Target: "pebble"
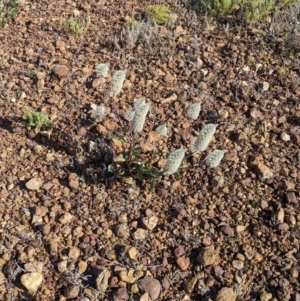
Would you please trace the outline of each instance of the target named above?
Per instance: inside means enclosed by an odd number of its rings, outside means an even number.
[[[181,271],[186,271],[189,267],[190,263],[190,259],[187,257],[181,256],[183,257],[178,257],[176,260],[176,262]]]
[[[73,215],[67,212],[63,214],[59,219],[60,223],[64,224],[68,224],[73,218]]]
[[[81,252],[79,248],[75,247],[72,247],[69,249],[68,256],[71,260],[75,260],[76,261],[79,257],[81,254]]]
[[[233,267],[238,270],[239,270],[243,269],[244,265],[244,263],[240,260],[234,260],[232,263]]]
[[[198,280],[198,278],[196,277],[194,277],[190,279],[185,282],[183,286],[185,291],[190,294],[192,293],[196,284]]]
[[[216,297],[215,301],[235,301],[236,299],[236,294],[234,290],[231,288],[225,287],[220,290],[219,291]]]
[[[119,275],[119,279],[127,283],[134,283],[140,278],[144,276],[144,272],[140,270],[129,269],[128,271],[126,270],[120,271]]]
[[[66,299],[71,299],[76,298],[79,294],[80,290],[80,286],[78,285],[70,285],[65,288],[64,289],[63,294]]]
[[[69,177],[68,178],[69,183],[69,187],[74,189],[77,190],[78,190],[79,186],[79,179],[76,173],[70,173]]]
[[[161,282],[162,286],[164,290],[168,290],[170,287],[170,283],[167,277],[164,277]]]
[[[115,230],[115,234],[120,238],[126,239],[130,237],[130,233],[129,228],[127,224],[128,223],[123,223],[118,225],[117,225]]]
[[[20,281],[23,286],[31,293],[32,293],[36,292],[38,288],[41,284],[43,280],[43,276],[41,273],[33,272],[31,273],[26,273],[21,276]]]
[[[139,240],[143,240],[145,239],[147,234],[147,230],[140,228],[138,228],[133,234],[134,239]]]
[[[39,178],[32,178],[32,179],[28,181],[25,185],[28,190],[38,190],[43,184],[42,180]]]
[[[286,134],[288,133],[282,132],[281,135],[281,139],[286,142],[290,140],[290,135]]]
[[[225,225],[221,227],[221,231],[225,234],[229,236],[234,236],[234,229],[227,225]]]
[[[141,291],[146,292],[148,293],[152,301],[156,300],[159,296],[161,291],[161,286],[159,281],[153,278],[146,276],[139,282],[138,286]]]
[[[210,246],[205,248],[198,254],[197,259],[197,261],[205,266],[211,265],[215,263],[216,259],[216,256],[215,251],[213,246]]]
[[[107,269],[106,268],[101,271],[101,273],[97,276],[96,281],[96,286],[97,290],[98,290],[104,294],[108,287],[108,282],[111,275],[111,272]]]
[[[155,228],[158,222],[158,218],[156,216],[152,216],[150,217],[146,217],[142,218],[142,223],[144,227],[151,231],[152,230]]]
[[[66,260],[62,260],[58,262],[57,265],[57,269],[60,273],[64,273],[67,269],[67,262]]]
[[[52,70],[53,73],[60,78],[66,78],[69,74],[69,68],[67,66],[63,65],[59,65],[55,66]]]
[[[118,288],[115,292],[114,290],[113,296],[113,300],[128,300],[129,298],[129,297],[128,293],[127,288]]]
[[[82,274],[87,270],[87,267],[88,265],[86,261],[79,261],[78,264],[78,272]]]
[[[181,245],[177,247],[174,251],[175,258],[176,257],[180,257],[184,255],[185,253],[184,247]]]
[[[272,295],[271,293],[267,293],[264,289],[262,292],[261,290],[260,297],[260,301],[268,301],[272,299]]]
[[[131,246],[127,251],[128,256],[131,260],[136,261],[138,260],[138,257],[139,253],[137,249],[135,247]]]
[[[26,263],[24,266],[24,267],[27,273],[28,272],[33,272],[42,273],[44,265],[43,262],[38,261],[34,261],[32,262]],[[30,256],[27,257],[30,258]]]

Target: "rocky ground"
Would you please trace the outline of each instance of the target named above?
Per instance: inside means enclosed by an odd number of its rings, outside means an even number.
[[[198,16],[185,1],[163,1],[173,12],[168,25],[155,25],[145,17],[144,9],[151,1],[74,1],[34,0],[18,6],[19,13],[13,22],[6,23],[0,30],[0,140],[1,177],[0,184],[0,300],[144,300],[214,300],[223,301],[246,300],[277,301],[300,300],[299,269],[300,212],[299,208],[300,168],[300,105],[298,40],[295,29],[297,6],[261,23],[247,24],[227,18],[216,21],[204,15]],[[217,124],[217,130],[207,150],[195,155],[188,151],[177,174],[157,176],[154,181],[146,174],[137,172],[132,162],[124,169],[113,161],[115,156],[130,148],[130,142],[137,138],[139,162],[159,169],[164,165],[169,153],[178,148],[188,148],[191,142],[206,124]],[[133,107],[134,100],[142,97],[151,105],[143,131],[134,137],[130,130],[130,124],[124,117],[127,110]],[[53,122],[53,126],[37,131],[22,119],[28,108],[45,113]],[[228,150],[218,168],[209,168],[203,159],[214,149]],[[117,70],[126,70],[126,77],[120,93],[111,93],[111,78]],[[188,117],[187,110],[190,105],[201,101],[201,115],[195,120]],[[167,135],[158,135],[155,130],[160,124],[167,124]],[[109,72],[99,71],[99,64],[109,64]],[[129,25],[135,22],[143,25],[136,31]],[[77,22],[78,27],[72,25],[72,14]]]

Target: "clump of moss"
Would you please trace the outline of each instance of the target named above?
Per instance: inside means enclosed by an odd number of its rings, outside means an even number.
[[[164,25],[168,23],[169,23],[171,16],[171,11],[167,6],[163,5],[150,5],[145,8],[145,12],[148,17],[152,19],[151,20],[160,25]]]
[[[29,108],[26,108],[26,112],[22,117],[23,120],[27,122],[28,122],[29,125],[34,128],[36,133],[37,133],[43,128],[45,128],[53,126],[53,123],[44,113],[35,111]]]

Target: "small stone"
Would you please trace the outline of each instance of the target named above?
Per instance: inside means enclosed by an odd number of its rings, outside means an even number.
[[[143,277],[144,275],[143,271],[139,270],[130,269],[127,271],[128,270],[124,270],[119,273],[119,277],[121,281],[123,281],[127,283],[131,283],[131,284],[136,282],[139,278]]]
[[[239,233],[243,232],[245,230],[246,226],[242,225],[237,225],[236,228],[236,232]]]
[[[161,286],[159,281],[153,278],[146,276],[139,282],[138,286],[141,291],[146,292],[150,295],[151,300],[155,300],[159,297],[161,290]]]
[[[80,290],[80,286],[78,285],[71,285],[64,288],[63,294],[66,299],[70,299],[75,298],[79,295]]]
[[[175,258],[176,257],[180,257],[184,255],[185,253],[184,247],[181,245],[177,247],[174,251]]]
[[[260,301],[268,301],[272,299],[272,295],[271,293],[267,293],[264,289],[260,294]]]
[[[232,263],[233,267],[238,270],[239,270],[243,269],[244,265],[244,263],[240,260],[234,260]]]
[[[96,281],[96,286],[97,290],[98,290],[104,294],[108,287],[108,282],[111,275],[111,272],[107,269],[106,268],[101,271],[101,273],[97,276]]]
[[[218,301],[235,301],[236,299],[236,294],[232,288],[224,287],[218,293],[215,300]]]
[[[94,79],[92,83],[92,87],[95,88],[99,87],[101,84],[105,83],[105,78],[101,77],[98,77]]]
[[[58,262],[57,265],[57,269],[60,273],[64,273],[67,269],[67,262],[66,260],[62,260]]]
[[[127,224],[128,223],[123,223],[118,225],[117,225],[115,230],[115,234],[120,238],[127,239],[130,237],[130,233],[129,228]]]
[[[25,185],[27,189],[32,190],[37,190],[43,185],[43,181],[39,178],[32,178],[32,179],[28,181]]]
[[[131,260],[136,261],[138,260],[138,256],[139,254],[138,250],[134,247],[132,247],[134,246],[130,247],[127,251],[128,256]]]
[[[211,265],[215,263],[216,259],[216,256],[215,251],[213,246],[210,246],[205,248],[198,254],[197,259],[197,261],[205,266]]]
[[[280,223],[277,227],[278,230],[284,232],[288,231],[289,229],[289,225],[286,223]]]
[[[140,228],[138,228],[133,234],[134,239],[137,240],[143,240],[145,239],[147,234],[147,230]]]
[[[164,290],[168,290],[170,287],[170,283],[167,277],[164,277],[161,282],[162,286]]]
[[[75,247],[72,247],[69,249],[68,256],[71,260],[75,260],[76,261],[79,257],[81,254],[81,252],[79,248]]]
[[[43,280],[43,275],[39,273],[35,272],[31,272],[33,273],[26,273],[21,276],[20,281],[23,286],[31,293],[32,293],[36,292],[38,288],[41,284]]]
[[[38,261],[34,261],[32,262],[26,263],[24,266],[24,267],[27,273],[28,272],[33,272],[42,273],[44,265],[43,262]],[[27,257],[30,258],[30,256]]]
[[[287,200],[289,204],[298,204],[298,200],[295,193],[293,192],[288,192],[286,196]]]
[[[69,177],[68,178],[69,183],[69,187],[74,189],[77,190],[78,190],[79,186],[79,179],[76,173],[70,173]]]
[[[87,270],[87,267],[88,265],[86,261],[79,261],[78,264],[78,272],[82,274]]]
[[[221,231],[225,234],[229,236],[234,236],[234,229],[227,225],[225,225],[221,227]]]
[[[60,223],[64,224],[68,224],[73,219],[73,215],[67,212],[63,214],[59,219]]]
[[[281,135],[281,139],[286,142],[290,140],[290,135],[289,135],[284,132],[282,132]]]
[[[176,260],[176,262],[178,266],[181,271],[186,271],[188,268],[190,264],[190,259],[187,257],[181,256],[183,257],[178,257]]]
[[[284,219],[284,209],[282,207],[276,212],[275,217],[275,218],[279,223],[283,223]]]
[[[35,209],[35,215],[42,217],[44,217],[48,212],[49,211],[47,207],[45,206],[37,206]]]
[[[55,66],[52,70],[54,74],[60,78],[66,78],[69,74],[69,68],[67,66],[63,65],[59,65]]]
[[[183,286],[185,291],[190,294],[192,293],[196,284],[198,280],[196,277],[193,277],[193,278],[186,281]]]
[[[129,298],[129,297],[128,293],[127,288],[119,288],[115,291],[114,291],[113,295],[113,299],[116,300],[120,301],[123,300],[128,300]]]
[[[144,227],[151,231],[152,230],[155,228],[158,222],[158,218],[156,216],[152,216],[150,217],[146,217],[142,218],[142,223]]]

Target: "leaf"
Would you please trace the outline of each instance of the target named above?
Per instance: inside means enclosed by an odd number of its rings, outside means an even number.
[[[187,113],[188,117],[194,120],[196,120],[199,116],[201,109],[201,103],[199,102],[195,103],[194,103],[190,105],[187,111]]]
[[[205,150],[209,144],[215,132],[218,125],[216,124],[209,124],[205,126],[204,126],[199,135],[196,139],[193,140],[190,146],[190,150],[194,153],[198,153]]]
[[[224,154],[228,151],[224,150],[215,150],[209,154],[206,158],[205,161],[207,165],[211,168],[216,168],[220,163],[224,156]]]
[[[169,175],[174,173],[177,172],[178,169],[185,155],[185,151],[186,153],[187,149],[177,149],[170,153],[165,166],[164,169],[165,170],[164,174]]]

